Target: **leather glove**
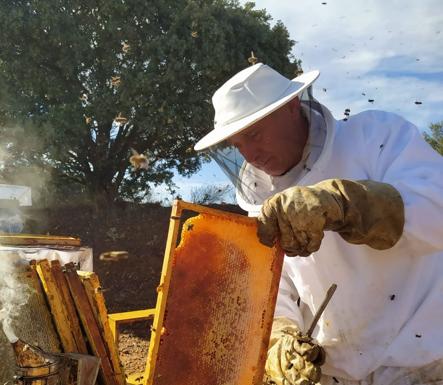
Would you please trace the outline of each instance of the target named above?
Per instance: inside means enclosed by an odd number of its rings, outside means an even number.
[[[290,319],[283,317],[279,317],[274,320],[265,368],[264,384],[269,385],[273,384],[280,385],[314,385],[321,379],[321,367],[325,360],[325,354],[324,349],[313,341],[312,338],[303,335],[295,324]]]
[[[354,244],[365,244],[375,249],[381,250],[390,248],[398,241],[402,234],[404,223],[404,206],[401,196],[395,188],[388,184],[366,180],[362,181],[354,181],[335,179],[330,179],[311,186],[296,186],[283,191],[275,195],[264,202],[258,221],[258,235],[261,242],[268,246],[272,246],[279,237],[282,247],[288,256],[307,256],[319,249],[325,230],[337,231],[347,241]]]

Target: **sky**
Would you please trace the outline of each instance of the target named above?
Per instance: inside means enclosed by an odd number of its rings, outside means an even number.
[[[350,108],[351,115],[369,109],[377,109],[395,112],[412,122],[422,131],[427,129],[431,123],[443,121],[443,2],[439,0],[325,0],[256,0],[256,9],[266,9],[272,18],[271,25],[280,19],[288,30],[291,38],[296,41],[292,54],[301,60],[303,71],[320,70],[320,77],[314,84],[314,96],[330,109],[336,119],[343,119],[345,109]],[[183,199],[189,199],[191,191],[207,184],[227,184],[227,179],[215,164],[204,165],[201,171],[190,178],[176,176],[174,180]],[[157,189],[156,194],[164,197],[163,189]]]

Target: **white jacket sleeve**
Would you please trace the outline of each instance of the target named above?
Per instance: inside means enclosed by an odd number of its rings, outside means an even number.
[[[372,150],[369,156],[373,160],[371,164],[374,168],[370,171],[371,179],[391,184],[400,192],[405,206],[405,224],[403,236],[417,246],[421,254],[431,253],[443,249],[443,157],[434,150],[425,140],[417,128],[409,122],[394,114],[387,113],[373,112],[375,119],[365,126],[367,147]]]

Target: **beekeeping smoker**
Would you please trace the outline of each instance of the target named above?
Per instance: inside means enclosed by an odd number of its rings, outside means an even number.
[[[443,158],[426,143],[415,126],[397,115],[380,111],[367,111],[340,121],[335,120],[327,109],[312,97],[311,86],[319,75],[318,71],[308,72],[290,80],[266,65],[259,63],[241,71],[219,88],[212,97],[215,110],[214,129],[196,144],[195,150],[208,150],[236,186],[238,204],[252,215],[258,215],[260,241],[269,246],[278,241],[286,253],[266,366],[266,382],[278,384],[372,384],[376,385],[409,384],[443,384],[443,258]],[[335,281],[338,289],[319,321],[311,339],[302,336],[323,299],[326,291]]]

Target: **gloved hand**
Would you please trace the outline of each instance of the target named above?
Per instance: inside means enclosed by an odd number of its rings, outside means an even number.
[[[290,319],[283,317],[279,317],[274,320],[265,368],[264,384],[269,385],[273,384],[280,385],[314,385],[320,380],[321,374],[321,370],[320,366],[324,364],[325,355],[324,349],[313,341],[312,338],[303,335],[297,327]]]
[[[258,219],[258,235],[261,242],[268,246],[272,246],[279,237],[282,247],[288,256],[307,256],[319,249],[325,230],[331,230],[336,231],[347,241],[354,244],[365,244],[373,248],[381,250],[390,248],[398,241],[402,234],[404,223],[404,206],[401,196],[395,188],[388,184],[366,180],[362,181],[354,181],[335,179],[330,179],[311,186],[296,186],[283,191],[275,195],[264,202],[261,213]]]

